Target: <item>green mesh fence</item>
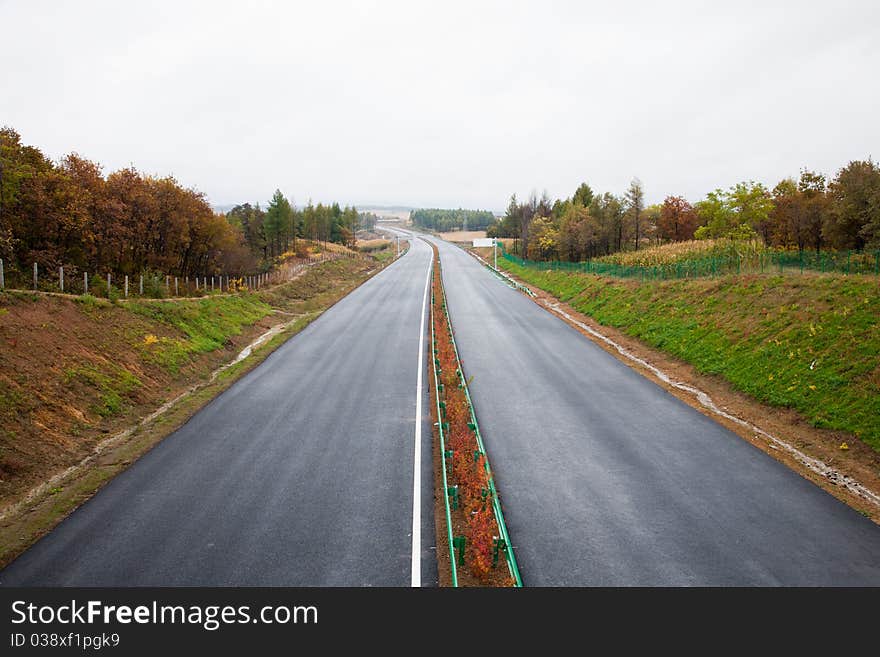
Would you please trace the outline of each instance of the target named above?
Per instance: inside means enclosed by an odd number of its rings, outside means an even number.
[[[709,257],[697,259],[689,259],[655,266],[637,265],[628,265],[592,260],[581,262],[527,260],[505,251],[500,254],[504,259],[530,269],[589,273],[624,278],[637,278],[649,280],[692,278],[741,273],[809,271],[880,275],[880,251],[808,252],[767,251],[740,257]]]

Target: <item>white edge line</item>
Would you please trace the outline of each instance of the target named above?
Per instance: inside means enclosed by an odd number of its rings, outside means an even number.
[[[421,449],[422,433],[421,429],[422,421],[422,391],[423,387],[422,374],[424,362],[425,325],[427,298],[433,264],[433,254],[432,252],[427,273],[422,303],[420,324],[417,377],[414,447],[413,490],[412,531],[411,587],[421,587],[421,501],[420,497],[421,487]]]

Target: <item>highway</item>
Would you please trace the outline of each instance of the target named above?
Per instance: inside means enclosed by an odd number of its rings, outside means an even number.
[[[880,527],[608,354],[574,329],[504,283],[458,247],[431,238],[439,246],[449,309],[466,376],[474,376],[471,392],[525,586],[880,585]]]
[[[436,585],[429,407],[425,371],[425,304],[431,250],[418,239],[406,255],[340,301],[129,468],[0,573],[0,586],[391,586]]]

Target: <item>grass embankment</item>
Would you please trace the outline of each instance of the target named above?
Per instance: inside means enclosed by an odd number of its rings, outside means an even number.
[[[198,389],[151,426],[140,428],[74,479],[47,492],[48,498],[29,500],[27,508],[0,523],[0,564],[5,563],[131,462],[184,421],[248,369],[381,267],[373,257],[342,258],[317,264],[292,281],[256,292],[167,301],[112,302],[91,297],[66,297],[14,292],[0,294],[0,511],[21,501],[30,490],[90,456],[101,442],[134,425],[168,401],[189,390]],[[243,347],[272,326],[284,323],[290,326],[258,350],[251,358],[226,370],[212,382],[211,374],[234,358]]]
[[[577,273],[539,271],[499,259],[499,265],[515,276],[546,291],[604,325],[615,327],[646,343],[694,365],[701,373],[718,375],[761,402],[797,410],[815,427],[848,431],[880,452],[880,281],[872,276],[810,275],[753,275],[700,279],[640,282]]]

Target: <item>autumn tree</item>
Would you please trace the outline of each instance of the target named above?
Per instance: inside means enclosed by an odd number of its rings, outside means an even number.
[[[592,256],[596,246],[597,238],[596,224],[591,216],[588,208],[572,201],[568,206],[560,220],[560,227],[558,231],[558,251],[560,256],[570,261],[578,261]]]
[[[527,257],[534,260],[543,260],[552,259],[557,256],[557,252],[559,239],[559,232],[551,218],[548,216],[537,215],[530,225],[530,235],[528,244]]]
[[[867,245],[880,248],[880,167],[870,159],[866,161],[852,161],[845,167],[840,170],[829,186],[829,193],[832,204],[824,223],[823,234],[832,246],[843,249],[862,249]]]
[[[772,190],[774,205],[770,215],[772,230],[771,240],[773,245],[780,246],[796,245],[800,251],[803,251],[807,240],[807,232],[801,220],[802,216],[799,192],[797,182],[789,177],[779,182]]]
[[[809,170],[803,169],[798,182],[798,192],[795,208],[798,234],[803,236],[803,241],[812,244],[818,253],[822,248],[825,238],[824,228],[829,208],[829,200],[825,176]],[[799,242],[799,249],[804,249]]]
[[[698,221],[697,214],[693,206],[686,200],[679,196],[669,196],[664,201],[660,209],[660,215],[658,219],[658,231],[661,239],[675,242],[693,239]]]

